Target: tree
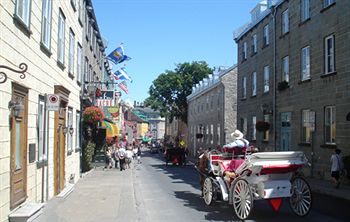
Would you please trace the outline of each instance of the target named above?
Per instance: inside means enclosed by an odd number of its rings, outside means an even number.
[[[185,62],[187,63],[177,64],[175,70],[167,70],[163,73],[159,75],[157,79],[155,79],[150,87],[149,92],[150,96],[145,100],[145,105],[150,106],[154,109],[159,110],[162,116],[168,116],[171,122],[174,117],[181,118],[181,120],[187,123],[187,109],[188,107],[186,97],[191,94],[192,90],[192,86],[213,72],[213,69],[209,68],[207,63],[203,61],[195,61],[191,63]]]

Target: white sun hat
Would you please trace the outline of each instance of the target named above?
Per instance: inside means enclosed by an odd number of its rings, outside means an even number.
[[[237,130],[236,130],[230,135],[232,136],[234,140],[241,139],[243,138],[243,133],[241,131]]]

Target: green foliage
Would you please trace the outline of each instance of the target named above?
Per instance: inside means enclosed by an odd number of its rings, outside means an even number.
[[[95,150],[96,144],[89,140],[83,150],[83,157],[82,159],[83,163],[82,167],[83,172],[86,172],[92,169],[92,160]]]
[[[192,86],[213,72],[213,69],[209,68],[206,62],[201,61],[197,62],[177,64],[175,70],[167,70],[163,73],[159,75],[157,79],[155,79],[150,87],[149,92],[150,96],[145,100],[145,105],[150,106],[154,109],[159,110],[162,116],[168,116],[171,121],[174,117],[181,118],[182,121],[187,122],[187,102],[186,97],[191,94]]]

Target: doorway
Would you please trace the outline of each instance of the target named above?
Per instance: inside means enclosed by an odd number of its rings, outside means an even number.
[[[14,108],[11,109],[10,123],[11,135],[10,167],[10,208],[12,209],[18,206],[26,200],[27,194],[26,190],[27,186],[27,134],[28,96],[28,89],[13,82],[12,87],[12,101],[22,105],[23,111],[15,113]]]
[[[279,151],[288,151],[290,150],[291,136],[291,112],[285,112],[281,113],[281,138]]]

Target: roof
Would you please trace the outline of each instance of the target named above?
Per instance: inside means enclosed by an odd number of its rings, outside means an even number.
[[[234,32],[233,36],[236,43],[247,33],[251,30],[263,20],[272,13],[272,9],[275,8],[276,8],[282,4],[285,0],[277,0],[277,1],[274,6],[271,7],[262,12],[260,16],[256,21],[252,22],[249,23],[243,26],[243,28],[240,28],[238,31]]]

